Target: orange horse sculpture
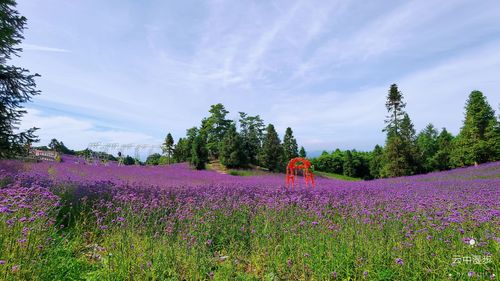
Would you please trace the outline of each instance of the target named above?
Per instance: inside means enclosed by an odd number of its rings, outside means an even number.
[[[286,171],[286,183],[287,187],[291,186],[293,187],[295,183],[295,178],[297,175],[298,170],[302,170],[305,180],[306,187],[310,183],[313,188],[315,185],[314,180],[314,176],[311,170],[311,162],[306,159],[299,157],[290,160],[287,166]]]

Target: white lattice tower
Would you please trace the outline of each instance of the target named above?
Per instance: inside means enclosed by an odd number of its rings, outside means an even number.
[[[149,147],[148,154],[146,155],[151,155],[156,151],[157,151],[161,152],[158,154],[162,154],[162,145],[158,145],[153,144],[149,145]]]
[[[100,148],[98,147],[102,144],[99,142],[95,142],[93,143],[89,143],[88,147],[87,147],[90,151],[90,155],[88,155],[87,162],[88,162],[92,163],[93,161],[95,165],[96,152],[95,154],[95,151]]]
[[[108,156],[108,155],[112,149],[112,147],[115,145],[111,143],[107,143],[109,144],[103,144],[102,146],[102,150],[100,151],[104,152],[102,156],[103,159],[101,161],[107,166],[109,161]]]
[[[110,142],[109,147],[110,154],[114,155],[116,151],[119,147],[120,146],[119,143],[111,143]],[[120,164],[120,162],[117,163]]]
[[[140,154],[139,152],[144,149],[148,148],[149,145],[145,144],[140,144],[136,146],[135,151],[135,156],[134,154],[136,160],[140,159]]]

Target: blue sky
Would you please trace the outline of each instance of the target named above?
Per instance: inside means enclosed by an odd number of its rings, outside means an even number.
[[[385,136],[381,131],[386,113],[385,100],[390,84],[397,82],[406,99],[408,112],[418,131],[431,121],[438,128],[445,127],[454,134],[458,133],[463,119],[463,107],[468,94],[475,89],[483,91],[492,106],[498,111],[500,100],[500,4],[495,1],[220,1],[46,0],[18,0],[18,9],[28,20],[22,55],[12,62],[43,75],[36,80],[42,94],[27,106],[29,113],[23,120],[22,127],[38,126],[42,145],[55,137],[74,149],[84,149],[89,142],[160,143],[168,131],[177,139],[185,135],[186,128],[198,125],[212,104],[222,102],[231,113],[229,118],[236,119],[238,111],[261,115],[266,122],[274,124],[282,137],[286,127],[291,126],[299,143],[309,151],[332,150],[337,147],[345,149],[371,150],[375,144],[383,144]]]

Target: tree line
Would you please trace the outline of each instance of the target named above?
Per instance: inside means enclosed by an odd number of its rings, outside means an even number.
[[[486,162],[500,160],[500,135],[499,116],[495,116],[495,112],[481,91],[471,91],[465,105],[465,117],[460,131],[457,136],[454,136],[444,128],[438,130],[431,122],[421,131],[417,134],[409,115],[405,110],[406,105],[403,96],[397,85],[393,83],[390,87],[386,102],[386,106],[388,114],[385,121],[386,126],[383,130],[386,134],[385,146],[376,145],[372,152],[359,152],[355,150],[342,151],[338,149],[330,153],[325,151],[318,157],[311,160],[317,170],[340,174],[367,179],[403,176],[445,170],[453,168],[480,164]]]
[[[211,106],[209,111],[210,115],[202,120],[200,126],[187,129],[185,137],[180,137],[176,144],[169,132],[166,137],[163,145],[166,156],[174,162],[188,162],[197,169],[205,169],[207,163],[211,160],[218,160],[223,165],[229,168],[244,168],[254,166],[259,166],[274,172],[284,171],[286,163],[291,159],[298,156],[306,157],[306,152],[303,146],[299,148],[291,127],[287,128],[282,142],[273,124],[266,125],[259,115],[252,116],[240,111],[237,123],[227,118],[229,111],[220,103]]]

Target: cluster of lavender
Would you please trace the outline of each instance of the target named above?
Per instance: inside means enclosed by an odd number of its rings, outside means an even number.
[[[193,246],[202,244],[220,249],[225,243],[223,234],[215,227],[227,218],[242,218],[228,223],[239,233],[272,237],[266,231],[266,225],[270,224],[286,233],[318,231],[342,238],[344,229],[369,229],[380,232],[390,225],[397,225],[402,239],[395,245],[397,252],[412,248],[422,236],[428,241],[438,240],[439,245],[454,245],[458,239],[466,247],[466,240],[475,237],[477,254],[492,256],[491,249],[500,242],[498,235],[500,222],[500,180],[497,176],[500,170],[500,162],[432,174],[370,181],[346,181],[318,178],[314,190],[303,186],[293,190],[286,189],[283,176],[278,174],[243,177],[232,176],[210,171],[193,171],[185,163],[166,166],[95,166],[78,163],[77,158],[67,158],[61,163],[24,163],[13,161],[0,161],[0,232],[18,241],[16,245],[3,240],[4,253],[18,252],[29,246],[42,250],[51,236],[43,237],[40,233],[50,233],[50,228],[60,230],[72,223],[60,209],[73,209],[72,219],[78,218],[94,229],[94,235],[103,236],[108,232],[125,228],[155,237],[175,237]],[[32,231],[37,231],[36,241],[29,240]],[[406,262],[398,256],[395,263],[402,266]],[[0,253],[0,261],[4,263],[9,258]]]

